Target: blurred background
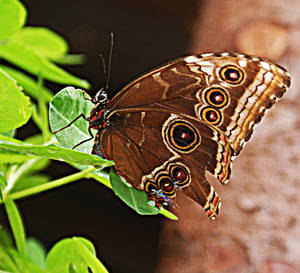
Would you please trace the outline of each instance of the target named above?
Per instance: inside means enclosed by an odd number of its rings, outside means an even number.
[[[110,97],[117,93],[125,84],[145,72],[172,59],[188,54],[218,51],[235,51],[254,54],[271,59],[285,67],[292,74],[292,86],[282,100],[271,110],[257,127],[250,142],[235,162],[230,183],[225,188],[217,184],[212,177],[208,177],[223,200],[223,209],[219,218],[211,223],[199,207],[189,200],[179,196],[179,208],[174,213],[180,217],[180,221],[170,221],[159,216],[143,217],[138,215],[119,200],[113,192],[96,182],[82,181],[18,202],[23,213],[28,235],[38,238],[49,248],[58,240],[66,236],[81,235],[90,239],[96,246],[98,256],[112,273],[193,273],[228,272],[293,273],[300,272],[300,235],[299,196],[300,192],[299,169],[300,127],[298,91],[299,81],[295,75],[300,63],[299,38],[300,1],[294,0],[247,0],[243,1],[225,0],[184,0],[111,0],[85,1],[81,0],[45,1],[22,0],[29,13],[27,25],[48,27],[63,36],[69,43],[71,53],[81,53],[87,56],[86,64],[66,68],[69,72],[88,80],[92,85],[91,96],[104,85],[105,81],[99,54],[109,55],[109,32],[115,33],[110,90]],[[70,174],[75,170],[61,162],[53,162],[46,172],[54,179]],[[33,125],[25,127],[18,135],[22,139],[36,133],[38,129]],[[65,87],[54,85],[51,89],[56,92]]]

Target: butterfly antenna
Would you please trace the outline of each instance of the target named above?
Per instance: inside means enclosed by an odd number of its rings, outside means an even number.
[[[110,33],[110,49],[109,53],[108,68],[108,74],[106,80],[106,84],[105,88],[107,91],[109,83],[111,74],[111,66],[112,54],[114,42],[114,34],[112,33]]]
[[[103,68],[105,79],[106,84],[105,85],[105,90],[108,90],[109,83],[110,79],[111,71],[111,63],[113,47],[114,37],[113,33],[110,33],[110,47],[108,63],[108,71],[106,68],[105,60],[103,55],[101,54],[98,55],[100,56]]]
[[[107,86],[108,79],[107,74],[106,65],[105,64],[105,60],[102,54],[98,55],[100,56],[103,68],[103,70],[105,78],[106,86]]]

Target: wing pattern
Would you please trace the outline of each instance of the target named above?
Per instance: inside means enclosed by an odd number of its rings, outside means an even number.
[[[194,55],[175,60],[144,75],[129,84],[114,97],[107,106],[107,127],[99,131],[96,137],[94,148],[94,153],[101,151],[106,157],[115,161],[118,172],[140,190],[144,190],[151,196],[170,204],[174,202],[177,190],[181,189],[185,194],[204,207],[208,216],[212,219],[219,213],[220,199],[205,177],[205,170],[209,171],[223,184],[227,183],[230,176],[232,159],[241,151],[245,143],[250,139],[254,125],[260,121],[266,110],[270,108],[286,91],[290,83],[289,75],[284,69],[267,60],[241,54],[225,53],[208,53],[210,54]]]

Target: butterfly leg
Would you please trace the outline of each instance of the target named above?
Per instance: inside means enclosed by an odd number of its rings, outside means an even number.
[[[175,205],[173,201],[168,197],[165,195],[164,195],[160,190],[155,193],[156,194],[152,193],[152,194],[146,192],[147,196],[149,200],[148,204],[151,206],[155,206],[155,204],[158,208],[162,208],[163,205],[167,206],[170,205],[174,206]]]
[[[85,120],[89,121],[89,118],[87,117],[82,113],[79,115],[68,124],[65,126],[53,132],[53,134],[55,134],[69,127],[80,118],[84,118]]]
[[[92,101],[92,99],[88,97],[86,97],[86,91],[83,90],[83,98],[86,100]]]
[[[91,129],[89,126],[88,130],[89,134],[91,137],[80,142],[71,148],[74,149],[80,145],[84,143],[93,139],[94,139],[94,136],[91,131]]]

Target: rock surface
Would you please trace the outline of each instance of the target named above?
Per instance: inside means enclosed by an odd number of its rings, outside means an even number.
[[[253,136],[233,164],[233,170],[229,184],[223,187],[210,175],[208,178],[222,198],[223,204],[220,216],[214,222],[210,222],[198,206],[184,197],[178,197],[179,209],[173,212],[181,219],[177,222],[165,221],[160,240],[160,257],[156,273],[197,273],[224,272],[290,273],[300,272],[300,201],[300,181],[298,173],[300,169],[300,105],[299,94],[300,84],[297,73],[300,63],[300,51],[299,19],[300,2],[291,0],[284,1],[274,0],[253,0],[239,1],[211,0],[199,7],[199,15],[194,24],[194,40],[189,51],[196,53],[219,51],[238,51],[269,58],[287,68],[292,78],[292,86],[284,96],[266,115],[260,124],[256,126]]]

